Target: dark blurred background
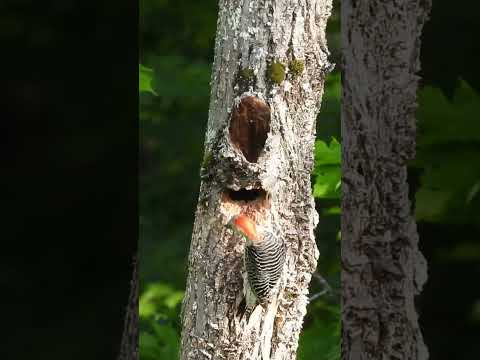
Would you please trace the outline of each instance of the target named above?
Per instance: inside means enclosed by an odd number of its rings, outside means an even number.
[[[411,191],[414,197],[421,249],[429,262],[429,279],[418,302],[421,326],[433,360],[454,359],[480,359],[480,284],[478,280],[480,276],[480,93],[480,50],[478,18],[480,2],[472,0],[463,0],[452,3],[448,1],[434,0],[431,17],[424,28],[421,55],[423,86],[419,94],[417,156],[409,168]]]
[[[0,48],[2,64],[0,68],[1,93],[0,100],[0,185],[2,210],[0,239],[2,243],[0,270],[2,337],[1,360],[18,359],[115,359],[118,354],[132,270],[131,261],[137,242],[137,207],[138,99],[137,4],[133,2],[95,2],[68,0],[35,1],[31,0],[1,0],[0,5]]]
[[[422,295],[417,301],[421,325],[432,359],[480,359],[480,350],[475,341],[480,339],[480,241],[480,140],[479,55],[478,4],[473,1],[450,2],[434,0],[431,19],[425,26],[421,52],[423,78],[419,92],[417,157],[409,166],[410,196],[415,205],[422,250],[429,261],[429,280]],[[141,328],[140,347],[142,360],[173,359],[178,350],[179,332],[179,310],[186,278],[187,258],[199,186],[199,173],[209,101],[209,84],[217,16],[217,1],[197,1],[141,0],[140,5],[140,63],[144,66],[142,74],[153,89],[140,92],[140,188]],[[333,289],[310,304],[300,342],[299,360],[339,358],[339,302],[340,246],[338,230],[340,226],[339,193],[335,191],[322,192],[315,186],[316,205],[322,217],[316,233],[320,254],[318,272]],[[322,150],[336,152],[335,139],[341,142],[340,123],[340,79],[338,65],[327,79],[322,107],[317,124],[317,154],[320,158]],[[339,1],[334,1],[334,10],[327,29],[332,62],[340,64]],[[324,171],[336,178],[339,166],[334,169],[316,168],[312,179],[314,185],[329,180]],[[322,284],[314,279],[311,286],[311,295],[322,290]]]

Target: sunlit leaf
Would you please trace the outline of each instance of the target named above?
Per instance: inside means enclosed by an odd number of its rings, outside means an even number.
[[[315,167],[314,169],[315,181],[313,189],[313,196],[317,198],[340,198],[341,174],[341,145],[334,137],[329,144],[319,140],[315,143]]]
[[[148,92],[153,94],[156,95],[156,93],[152,87],[153,71],[153,70],[144,66],[140,64],[139,65],[139,92]]]
[[[181,291],[175,290],[166,284],[160,283],[149,283],[145,291],[141,295],[139,301],[139,317],[150,317],[156,314],[161,314],[173,309],[182,302],[184,293]]]

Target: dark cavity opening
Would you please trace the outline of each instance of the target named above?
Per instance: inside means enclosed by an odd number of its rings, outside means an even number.
[[[249,190],[245,189],[235,190],[228,189],[230,190],[227,190],[228,197],[233,201],[239,201],[252,202],[261,199],[265,199],[266,195],[265,191],[261,189],[253,189]]]
[[[233,108],[229,130],[231,141],[237,149],[241,151],[244,156],[249,162],[256,163],[265,144],[270,128],[270,108],[265,102],[253,96],[249,96],[243,98],[237,108]]]

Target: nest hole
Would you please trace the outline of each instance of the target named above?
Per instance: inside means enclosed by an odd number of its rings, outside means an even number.
[[[269,106],[261,100],[253,96],[247,96],[242,99],[237,107],[233,109],[230,121],[229,132],[231,141],[236,148],[243,154],[247,161],[253,163],[257,162],[263,149],[270,130],[270,120],[271,116]]]
[[[230,199],[231,200],[235,202],[241,201],[248,202],[252,202],[258,200],[262,200],[266,198],[266,193],[264,190],[260,189],[256,189],[246,190],[248,189],[233,190],[229,189],[228,191],[227,189],[227,194]]]
[[[235,215],[242,213],[248,216],[258,224],[265,222],[266,216],[270,208],[270,202],[269,197],[266,191],[262,189],[247,189],[243,188],[238,190],[227,189],[222,193],[221,211],[225,216],[228,219]]]

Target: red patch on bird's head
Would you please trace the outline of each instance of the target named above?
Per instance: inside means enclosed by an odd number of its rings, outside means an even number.
[[[239,215],[234,218],[234,224],[251,240],[257,240],[257,234],[255,222],[246,216],[242,214]]]

